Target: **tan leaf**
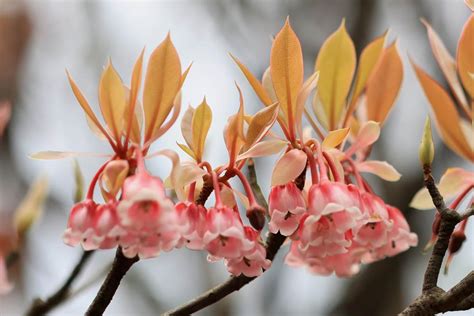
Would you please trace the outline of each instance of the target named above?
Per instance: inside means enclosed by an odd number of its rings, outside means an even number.
[[[181,122],[181,131],[186,143],[190,149],[194,147],[193,141],[192,130],[192,122],[195,110],[192,106],[188,106],[188,108],[184,114],[182,119]]]
[[[278,140],[272,140],[262,141],[257,143],[252,146],[246,151],[238,156],[236,160],[241,160],[249,158],[253,158],[267,156],[272,155],[278,153],[284,149],[288,145],[288,141]]]
[[[431,26],[428,22],[422,19],[422,23],[426,26],[428,37],[431,47],[434,56],[443,73],[446,78],[451,89],[454,95],[463,107],[467,107],[467,100],[457,74],[456,64],[454,59],[446,48],[443,42],[439,36]]]
[[[105,121],[111,132],[114,138],[118,142],[120,142],[123,128],[123,120],[125,112],[127,106],[126,101],[126,92],[123,84],[118,74],[110,61],[109,62],[102,74],[99,86],[99,98],[100,108]]]
[[[288,18],[284,26],[275,38],[271,50],[270,67],[270,71],[274,89],[284,115],[291,131],[294,127],[290,125],[293,124],[294,120],[297,97],[302,86],[304,73],[303,64],[303,59],[301,46],[297,36],[291,27]]]
[[[323,148],[326,149],[330,148],[334,148],[341,144],[346,138],[350,130],[350,128],[341,128],[343,129],[338,129],[336,130],[330,131],[323,141],[322,144]]]
[[[145,143],[154,136],[156,130],[160,128],[173,107],[173,103],[182,83],[181,66],[178,54],[172,42],[169,33],[164,41],[155,49],[151,55],[147,69],[145,80],[143,96],[143,102],[145,117]]]
[[[393,44],[386,48],[383,52],[378,63],[367,81],[366,92],[367,119],[379,122],[383,124],[395,102],[397,95],[398,95],[403,78],[403,65],[396,46],[396,43]]]
[[[323,44],[316,60],[315,71],[319,71],[318,95],[323,105],[324,111],[328,120],[329,131],[337,128],[346,102],[355,70],[356,64],[356,54],[354,45],[345,27],[345,21],[343,20],[338,30],[331,35]]]
[[[470,77],[469,73],[474,73],[474,17],[472,13],[468,20],[465,24],[458,43],[457,52],[457,57],[456,57],[459,76],[460,77],[465,89],[470,96],[474,99],[474,80]]]
[[[469,160],[474,161],[474,155],[469,146],[460,127],[460,117],[451,98],[441,86],[418,66],[412,62],[414,68],[420,83],[435,115],[437,126],[442,138],[448,147],[449,147],[459,155]]]
[[[29,158],[37,160],[53,160],[69,158],[78,157],[108,157],[112,156],[109,154],[104,154],[85,152],[75,152],[53,151],[40,151],[42,152],[37,152],[29,155]]]
[[[69,82],[74,94],[80,105],[84,111],[88,119],[93,122],[94,125],[95,123],[96,128],[101,131],[103,135],[107,135],[108,137],[108,134],[103,127],[97,118],[85,97],[77,85],[68,71],[66,71],[68,79]]]
[[[354,85],[354,89],[352,94],[351,101],[350,105],[345,114],[345,115],[342,127],[347,127],[348,125],[349,119],[355,111],[358,104],[357,100],[360,95],[364,89],[366,85],[368,79],[370,75],[374,69],[381,56],[388,32],[388,31],[381,36],[377,38],[367,45],[363,50],[361,54]]]
[[[374,174],[381,178],[385,180],[394,182],[400,179],[401,175],[393,166],[384,161],[364,161],[357,164],[357,169],[361,172],[366,172]]]
[[[194,151],[197,162],[201,162],[204,149],[205,141],[211,124],[212,118],[212,113],[211,109],[206,102],[205,97],[202,102],[196,109],[193,116],[192,121],[192,132]]]
[[[274,123],[277,118],[279,109],[278,103],[276,103],[263,109],[258,112],[252,117],[247,131],[246,138],[246,148],[248,148],[262,139],[272,127]]]
[[[264,105],[270,105],[274,103],[265,90],[265,89],[259,81],[248,69],[245,65],[244,65],[235,57],[231,54],[230,55],[231,57],[235,62],[241,70],[244,75],[249,82],[253,89]]]
[[[48,180],[44,177],[40,177],[33,183],[28,192],[19,205],[15,211],[13,220],[14,226],[16,230],[20,236],[24,235],[34,223],[38,220],[42,213],[43,209],[43,205],[46,198],[48,186]]]

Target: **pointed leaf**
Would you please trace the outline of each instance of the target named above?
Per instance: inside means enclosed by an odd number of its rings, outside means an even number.
[[[262,139],[267,133],[273,125],[278,115],[279,108],[278,103],[276,103],[263,109],[256,113],[251,119],[249,126],[247,130],[246,139],[246,148],[248,148],[254,144]]]
[[[123,84],[118,74],[110,61],[102,74],[99,86],[99,98],[100,108],[105,121],[116,141],[119,142],[121,138],[123,127],[123,122],[125,111],[127,106],[126,99],[126,92]]]
[[[403,65],[396,46],[396,42],[384,50],[380,59],[368,80],[366,90],[367,114],[367,119],[376,121],[383,124],[393,106],[400,89],[403,77]]]
[[[379,59],[382,54],[384,46],[387,36],[388,32],[385,32],[383,35],[377,38],[367,45],[361,53],[360,60],[355,81],[355,83],[353,95],[353,99],[358,97],[364,88],[368,79],[370,75],[374,69]]]
[[[273,103],[278,101],[277,98],[273,85],[271,74],[270,67],[267,67],[267,68],[263,74],[262,79],[262,84],[265,90],[272,101]]]
[[[69,83],[77,100],[84,111],[86,115],[95,125],[102,133],[104,135],[105,135],[109,136],[97,118],[85,97],[73,79],[68,71],[66,71]]]
[[[472,13],[465,25],[458,43],[457,52],[457,64],[459,75],[464,86],[464,88],[471,97],[474,98],[474,79],[470,77],[469,73],[474,73],[474,17]]]
[[[194,151],[197,162],[201,161],[205,143],[206,137],[211,124],[212,118],[212,113],[211,109],[206,102],[205,97],[202,102],[196,109],[193,116],[192,123],[193,139]]]
[[[237,89],[239,93],[239,97],[240,103],[238,113],[230,117],[224,131],[224,138],[229,155],[231,163],[234,162],[241,149],[245,142],[245,136],[243,133],[244,111],[243,98],[242,93],[239,87],[237,85]]]
[[[189,106],[185,113],[184,114],[181,123],[181,131],[186,143],[190,149],[194,147],[193,141],[192,130],[192,122],[195,110],[193,107]]]
[[[350,128],[342,128],[344,129],[339,129],[331,131],[328,134],[322,143],[322,147],[325,149],[332,148],[334,148],[338,146],[344,141],[348,134],[350,130]]]
[[[297,97],[302,85],[304,71],[303,66],[303,59],[301,46],[297,36],[291,27],[288,18],[284,26],[276,36],[271,50],[270,67],[270,71],[274,89],[282,110],[289,124],[293,124]],[[294,127],[289,126],[290,130]]]
[[[471,185],[474,185],[474,172],[465,170],[461,168],[448,168],[443,176],[442,176],[438,185],[438,188],[445,200],[449,200],[455,197],[460,194],[463,190]],[[417,192],[410,203],[410,207],[422,210],[431,209],[435,208],[434,207],[430,194],[425,187]]]
[[[460,125],[460,118],[452,99],[442,87],[419,67],[412,62],[412,64],[416,72],[418,79],[431,106],[435,115],[437,125],[442,138],[448,147],[449,147],[458,154],[469,160],[474,160],[474,155],[470,149],[462,131]]]
[[[371,145],[379,138],[380,134],[380,126],[378,122],[368,121],[361,127],[357,136],[351,146],[346,152],[346,156],[350,156],[354,153]]]
[[[53,151],[40,151],[42,152],[37,152],[29,155],[29,158],[39,160],[54,160],[67,158],[78,157],[109,157],[112,155],[108,154],[104,154],[85,152],[75,152]]]
[[[286,184],[291,181],[295,180],[303,171],[306,167],[307,159],[307,155],[302,151],[298,149],[292,149],[283,155],[277,162],[274,168],[272,175],[271,186],[282,185]]]
[[[143,61],[144,49],[143,49],[136,62],[133,69],[132,75],[130,92],[128,96],[127,109],[125,117],[126,117],[127,126],[127,133],[131,133],[130,134],[132,141],[136,143],[140,143],[140,130],[141,132],[140,124],[137,118],[137,109],[136,111],[138,101],[137,98],[141,84],[142,70]],[[142,113],[144,111],[141,109]]]
[[[348,95],[355,70],[356,64],[356,54],[354,45],[345,27],[345,21],[343,20],[339,28],[325,41],[320,50],[315,65],[315,71],[319,71],[318,95],[323,105],[324,111],[328,120],[329,131],[337,128]]]
[[[173,107],[174,100],[179,90],[182,83],[181,66],[178,54],[172,42],[169,33],[164,41],[155,49],[151,55],[147,69],[144,87],[143,98],[145,118],[145,142],[152,138],[156,131],[163,123]]]
[[[264,105],[270,105],[274,103],[267,93],[262,85],[248,69],[245,65],[244,65],[235,57],[231,54],[230,55],[231,57],[235,62],[241,70],[244,75],[247,79],[257,95],[260,99]]]
[[[366,172],[374,174],[381,178],[385,180],[394,182],[400,179],[401,175],[393,166],[384,161],[364,161],[356,165],[357,169],[361,172]]]
[[[303,115],[305,108],[306,102],[310,94],[316,87],[318,83],[319,77],[319,73],[315,72],[304,82],[302,87],[297,97],[297,103],[295,111],[295,119],[296,129],[300,137],[302,137],[303,131],[302,127]]]
[[[183,144],[179,143],[176,144],[187,154],[195,160],[196,160],[196,157],[193,151],[187,146]]]
[[[48,181],[45,177],[41,177],[33,183],[28,192],[16,210],[15,210],[13,222],[16,230],[20,236],[24,235],[34,223],[38,220],[42,213],[43,209],[43,205],[46,198],[48,185]]]
[[[266,156],[272,155],[278,153],[282,150],[288,145],[288,141],[278,140],[274,140],[262,141],[257,143],[252,146],[245,152],[241,154],[237,157],[237,160],[241,160],[249,158],[261,157]]]
[[[421,21],[427,29],[428,38],[430,43],[433,54],[438,64],[447,80],[449,85],[455,96],[462,106],[467,107],[467,100],[457,74],[456,64],[454,59],[446,48],[444,44],[439,36],[431,26],[429,23],[424,20]]]

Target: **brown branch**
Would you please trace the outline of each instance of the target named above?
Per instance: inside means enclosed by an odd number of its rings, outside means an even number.
[[[138,256],[132,258],[128,258],[123,255],[121,247],[118,247],[114,261],[111,269],[98,292],[96,296],[85,314],[87,316],[91,316],[102,315],[107,307],[110,303],[122,279],[133,264],[139,260]]]
[[[172,315],[176,316],[181,315],[189,315],[205,308],[219,301],[228,295],[239,290],[244,286],[257,278],[255,277],[248,277],[242,274],[238,276],[232,276],[226,281],[201,295],[185,304],[163,314],[164,315]],[[266,243],[266,252],[267,250],[266,258],[272,261],[286,238],[286,237],[280,234],[269,234]]]
[[[31,316],[35,316],[44,315],[62,303],[68,298],[70,293],[70,289],[73,283],[79,275],[90,258],[94,251],[84,251],[80,259],[77,263],[69,276],[64,283],[55,293],[45,300],[35,299],[34,301],[26,313],[26,315]]]
[[[254,280],[257,277],[248,277],[242,274],[238,276],[232,276],[226,281],[185,304],[163,314],[164,315],[189,315],[205,308],[217,302],[232,293],[239,290],[244,286]],[[278,233],[274,235],[270,233],[266,241],[266,258],[272,261],[280,248],[286,239],[286,237]],[[254,165],[253,161],[249,161],[248,167],[249,175],[249,182],[256,197],[261,206],[265,206],[268,210],[268,205],[258,184]],[[299,184],[304,183],[305,172],[303,172],[297,179]]]
[[[258,183],[258,181],[255,168],[255,164],[253,160],[254,159],[249,159],[247,164],[248,170],[248,179],[251,186],[256,199],[260,205],[261,206],[267,210],[268,210],[268,204]]]
[[[449,245],[449,241],[456,225],[473,212],[469,210],[462,216],[457,212],[447,208],[443,198],[439,191],[431,174],[431,168],[428,166],[424,166],[424,183],[430,194],[434,205],[441,216],[441,222],[437,240],[435,244],[425,272],[422,290],[422,294],[399,315],[431,315],[444,312],[458,310],[466,310],[474,307],[474,272],[469,273],[465,278],[447,292],[437,286],[438,279],[443,260]]]

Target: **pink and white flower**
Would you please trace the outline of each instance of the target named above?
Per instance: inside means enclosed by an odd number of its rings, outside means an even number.
[[[258,231],[257,231],[250,227],[245,227],[244,230],[246,239],[253,243],[253,247],[245,252],[240,258],[230,259],[226,259],[226,264],[228,271],[232,274],[236,276],[243,274],[248,277],[255,277],[261,275],[263,271],[269,268],[271,264],[270,260],[266,259],[266,251]]]
[[[269,228],[270,232],[275,233],[279,232],[285,236],[291,236],[297,229],[301,218],[304,214],[306,210],[306,203],[302,193],[293,182],[289,182],[284,185],[279,185],[272,187],[269,197],[269,213],[271,217],[269,224]]]
[[[221,204],[209,209],[206,217],[207,227],[203,240],[206,245],[207,250],[211,256],[220,258],[235,259],[240,257],[254,246],[254,243],[248,240],[245,235],[243,226],[239,214],[227,206]]]
[[[180,238],[177,225],[177,218],[172,201],[167,197],[162,183],[159,178],[151,176],[145,171],[141,171],[125,180],[122,190],[122,199],[119,203],[117,209],[121,225],[126,230],[127,234],[120,239],[120,244],[123,249],[124,255],[131,257],[137,255],[143,258],[152,257],[158,255],[161,250],[168,251],[175,247]]]
[[[197,250],[201,250],[205,248],[204,240],[204,235],[207,229],[206,215],[207,211],[203,205],[197,205],[194,203],[185,201],[176,204],[175,209],[177,213],[179,226],[180,226],[181,238],[179,246],[185,245],[188,249]]]
[[[85,241],[89,235],[93,232],[93,220],[96,210],[97,206],[95,202],[91,199],[87,199],[83,201],[76,204],[72,207],[70,215],[68,221],[67,228],[64,233],[63,240],[67,245],[71,246],[75,246]]]

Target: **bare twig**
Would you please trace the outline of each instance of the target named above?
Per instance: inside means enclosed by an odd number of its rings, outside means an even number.
[[[441,222],[437,240],[434,246],[424,277],[422,293],[416,300],[403,311],[400,315],[432,315],[443,312],[458,310],[466,310],[474,307],[474,272],[469,273],[465,278],[447,292],[438,287],[437,283],[444,256],[448,248],[449,241],[456,225],[469,215],[462,216],[457,212],[447,208],[443,198],[439,191],[431,174],[431,168],[428,166],[424,166],[424,178],[425,186],[428,190],[432,199],[434,205],[441,216]],[[471,209],[464,214],[472,214]]]
[[[73,283],[79,275],[93,253],[93,251],[84,251],[80,259],[71,272],[71,273],[64,283],[55,293],[45,300],[35,299],[34,301],[26,313],[26,315],[31,316],[40,315],[44,315],[48,312],[62,303],[68,298],[70,293],[70,289]]]
[[[244,286],[254,280],[257,277],[248,277],[242,274],[238,276],[232,276],[226,281],[201,295],[185,304],[163,314],[164,315],[189,315],[205,308],[217,302],[232,293],[239,290]],[[266,258],[272,261],[280,248],[286,239],[286,237],[278,233],[279,234],[269,234],[265,244],[266,252]],[[268,207],[257,181],[257,179],[253,162],[250,162],[248,166],[249,176],[249,182],[255,195],[260,205]],[[300,177],[304,177],[304,171]],[[300,178],[300,183],[304,183]]]
[[[139,260],[139,257],[129,258],[125,257],[122,252],[122,248],[118,247],[114,261],[112,265],[112,268],[107,276],[93,301],[89,307],[85,315],[89,316],[102,315],[107,307],[110,303],[122,279],[133,264]]]

